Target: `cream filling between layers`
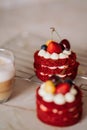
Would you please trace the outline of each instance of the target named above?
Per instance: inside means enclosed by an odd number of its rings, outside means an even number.
[[[64,69],[68,68],[68,65],[58,66],[54,66],[52,67],[44,65],[42,65],[40,66],[45,68],[52,69]]]
[[[69,76],[73,74],[71,73],[67,73],[69,74],[55,74],[58,76],[62,78],[66,77],[68,75]],[[40,75],[45,76],[47,76],[48,75],[49,77],[53,75],[50,74],[47,74],[42,72],[40,72]]]

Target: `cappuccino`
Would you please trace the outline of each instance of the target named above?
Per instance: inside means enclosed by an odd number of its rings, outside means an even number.
[[[14,59],[12,53],[4,49],[0,49],[0,103],[7,101],[7,100],[11,95],[13,90],[13,86],[15,73]],[[1,54],[4,53],[6,54]]]

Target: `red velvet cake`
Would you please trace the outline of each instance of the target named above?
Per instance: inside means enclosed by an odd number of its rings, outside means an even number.
[[[55,126],[59,126],[63,127],[64,126],[68,126],[73,125],[80,121],[80,120],[82,116],[82,96],[81,92],[77,86],[69,79],[64,81],[60,81],[57,77],[58,76],[52,76],[50,79],[45,82],[40,86],[38,87],[36,91],[36,95],[37,117],[43,122],[47,124]]]
[[[75,52],[71,51],[70,46],[70,44],[68,40],[64,39],[59,43],[58,43],[54,41],[51,40],[46,43],[47,44],[42,45],[40,50],[36,51],[34,54],[34,69],[37,76],[37,77],[43,81],[46,81],[51,76],[54,74],[64,79],[67,77],[72,78],[70,79],[74,79],[75,78],[77,74],[78,68],[79,63],[76,60],[76,56]]]

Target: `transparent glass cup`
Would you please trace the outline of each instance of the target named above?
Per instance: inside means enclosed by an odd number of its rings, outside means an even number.
[[[15,71],[14,56],[12,52],[8,50],[4,49],[0,49],[0,103],[6,102],[10,97],[13,91],[14,82],[15,72]]]

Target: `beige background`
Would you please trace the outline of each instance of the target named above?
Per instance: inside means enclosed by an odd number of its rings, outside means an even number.
[[[0,0],[0,41],[1,45],[2,43],[7,41],[11,38],[15,36],[19,33],[25,32],[28,31],[44,37],[49,39],[50,35],[50,33],[49,28],[52,26],[56,27],[57,32],[58,31],[62,38],[68,38],[73,46],[74,45],[77,47],[81,45],[81,48],[85,49],[87,38],[86,33],[87,35],[87,1],[85,0],[42,0],[28,0],[20,2],[20,0],[16,1],[14,0]],[[7,2],[8,4],[6,7],[5,5]]]

